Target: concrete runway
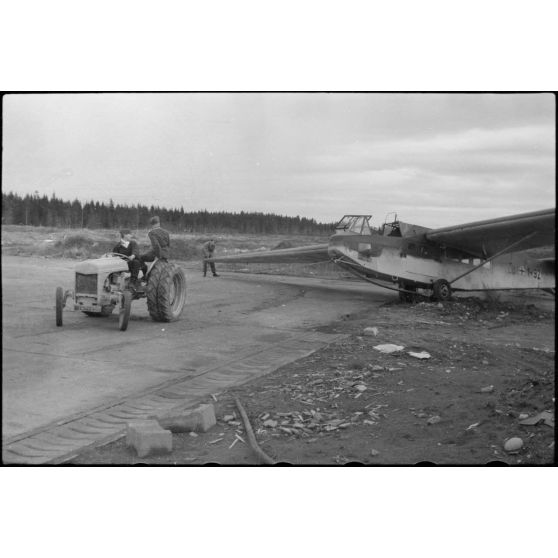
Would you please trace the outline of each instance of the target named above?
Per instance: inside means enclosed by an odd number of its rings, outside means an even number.
[[[108,318],[91,318],[80,312],[64,310],[64,327],[55,326],[54,294],[56,287],[73,288],[75,261],[7,256],[2,258],[3,350],[2,396],[3,400],[2,435],[5,442],[67,419],[144,393],[148,390],[182,378],[198,376],[205,370],[214,369],[249,355],[273,350],[286,341],[293,341],[342,316],[369,307],[371,312],[381,303],[396,298],[396,294],[367,284],[339,281],[226,273],[218,278],[203,278],[200,270],[183,265],[187,279],[187,296],[186,307],[181,319],[173,323],[154,323],[148,315],[145,299],[134,301],[127,332],[119,332],[117,310]],[[328,340],[324,333],[318,344],[316,349]]]

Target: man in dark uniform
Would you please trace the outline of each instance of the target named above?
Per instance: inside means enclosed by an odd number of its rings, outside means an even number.
[[[212,239],[204,243],[202,247],[202,251],[204,259],[203,264],[203,274],[205,278],[207,271],[207,265],[209,264],[211,270],[214,277],[220,276],[216,273],[215,264],[212,260],[215,249],[215,241]]]
[[[149,230],[148,235],[152,247],[150,251],[141,255],[142,266],[142,270],[145,276],[148,267],[143,262],[150,262],[157,258],[167,261],[170,256],[170,237],[168,232],[160,226],[160,221],[158,216],[155,216],[150,219],[150,225],[153,227]]]
[[[127,260],[129,269],[131,273],[131,286],[135,288],[139,285],[138,276],[142,264],[139,255],[139,248],[137,242],[132,239],[132,232],[128,229],[122,229],[120,232],[121,238],[120,242],[113,248],[113,252],[127,256],[128,260]]]

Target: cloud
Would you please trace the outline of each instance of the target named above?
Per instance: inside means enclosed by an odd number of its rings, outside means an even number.
[[[455,220],[476,212],[505,214],[554,204],[555,162],[554,98],[550,95],[319,94],[225,94],[51,95],[9,96],[4,108],[3,188],[25,193],[36,189],[68,198],[108,200],[111,196],[117,202],[156,204],[190,209],[266,211],[334,220],[348,211],[381,214],[396,210],[405,211],[407,219]],[[71,176],[61,174],[61,169],[71,169]]]

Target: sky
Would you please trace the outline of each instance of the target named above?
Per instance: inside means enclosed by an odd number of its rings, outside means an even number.
[[[371,214],[375,225],[383,223],[387,214],[395,211],[401,220],[433,228],[547,208],[555,206],[555,100],[552,94],[473,94],[260,93],[104,94],[54,94],[8,95],[3,98],[3,140],[2,191],[79,200],[180,207],[187,211],[254,211],[312,218],[320,222],[334,222],[345,214]]]

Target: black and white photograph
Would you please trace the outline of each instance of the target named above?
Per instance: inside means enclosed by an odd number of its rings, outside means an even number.
[[[7,556],[68,557],[206,555],[232,558],[310,556],[469,557],[478,555],[545,556],[552,552],[555,449],[555,252],[556,133],[555,6],[549,0],[382,2],[364,0],[195,2],[191,0],[70,2],[28,0],[2,3],[0,95],[2,222],[2,371],[1,552]]]
[[[180,92],[8,93],[2,97],[2,310],[3,314],[2,461],[10,465],[329,465],[542,465],[554,463],[555,271],[555,97],[552,93],[302,92]]]

